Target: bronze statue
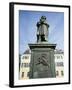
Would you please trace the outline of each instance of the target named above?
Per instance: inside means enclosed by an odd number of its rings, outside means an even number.
[[[38,23],[37,21],[37,42],[46,42],[48,38],[48,29],[49,25],[47,23],[45,15],[44,17],[43,15]]]

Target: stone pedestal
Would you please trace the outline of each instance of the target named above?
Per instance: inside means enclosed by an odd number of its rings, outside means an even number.
[[[54,50],[56,46],[56,44],[41,43],[40,44],[38,43],[36,44],[29,44],[29,46],[31,50],[31,56],[30,69],[29,77],[32,78],[45,78],[56,77],[55,68],[54,54]]]

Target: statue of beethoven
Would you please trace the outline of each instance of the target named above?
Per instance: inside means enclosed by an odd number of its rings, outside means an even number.
[[[41,18],[39,22],[37,22],[37,42],[46,42],[48,39],[48,29],[49,25],[47,24],[46,17],[45,16],[41,16]]]

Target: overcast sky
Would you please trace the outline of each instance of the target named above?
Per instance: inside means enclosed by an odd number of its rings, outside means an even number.
[[[64,50],[64,13],[62,12],[50,12],[36,11],[28,11],[20,10],[19,13],[19,50],[20,54],[24,53],[26,49],[27,50],[29,48],[28,43],[35,43],[37,39],[36,35],[37,29],[36,25],[39,20],[40,20],[41,16],[44,16],[42,15],[46,16],[47,20],[47,24],[48,23],[50,27],[49,28],[49,33],[48,42],[50,43],[57,44],[56,49],[60,49]]]

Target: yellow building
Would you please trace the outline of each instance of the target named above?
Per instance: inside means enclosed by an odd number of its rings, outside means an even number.
[[[25,53],[20,56],[20,79],[23,80],[25,79],[29,79],[29,75],[30,65],[30,61],[31,55],[30,50],[26,50],[27,51],[23,52]],[[64,54],[62,50],[55,50],[55,55],[54,53],[55,61],[56,75],[56,77],[63,77],[64,75]]]

